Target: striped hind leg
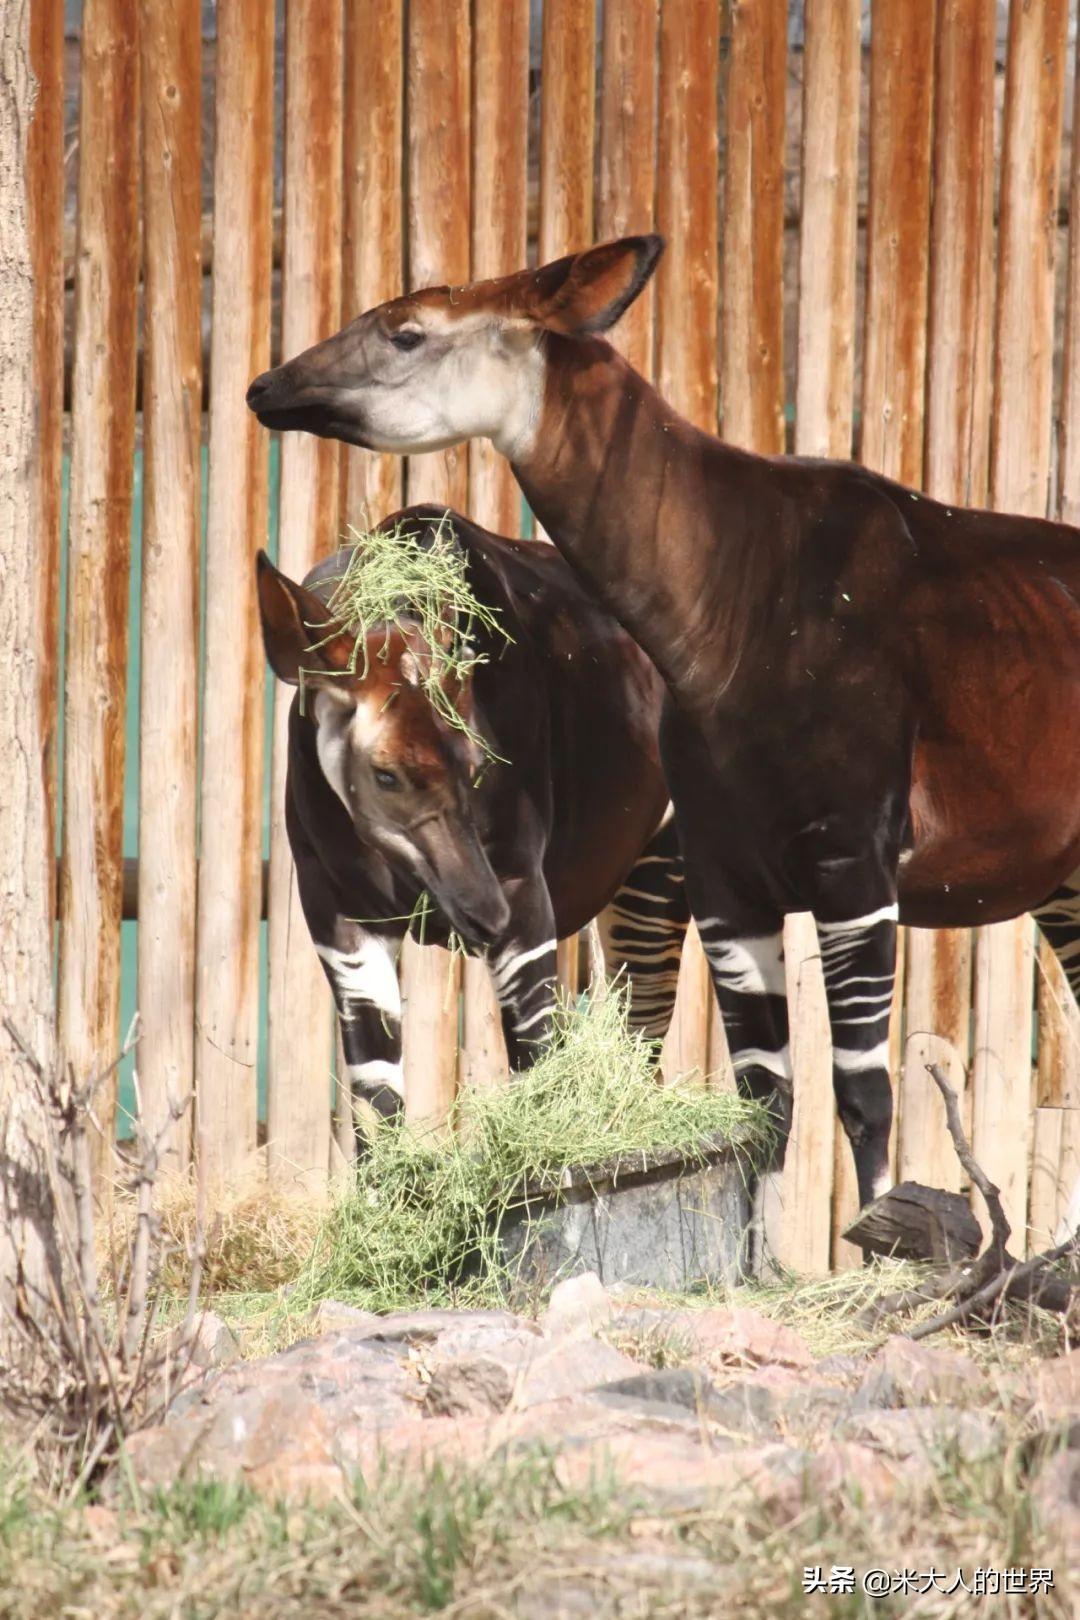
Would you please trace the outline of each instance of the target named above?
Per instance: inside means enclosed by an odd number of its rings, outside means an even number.
[[[1035,908],[1033,914],[1041,931],[1053,950],[1061,966],[1074,999],[1080,1006],[1080,870],[1070,876],[1043,904]],[[1080,1179],[1072,1189],[1066,1207],[1054,1235],[1055,1243],[1064,1242],[1080,1228]]]
[[[598,920],[607,971],[613,976],[624,972],[629,991],[629,1018],[631,1027],[658,1041],[667,1033],[675,1002],[682,951],[690,916],[677,834],[670,809],[614,898]]]
[[[888,1151],[892,1117],[892,1097],[889,1062],[889,1030],[895,977],[897,906],[893,898],[848,918],[816,917],[833,1048],[833,1076],[837,1110],[854,1156],[860,1205],[866,1205],[891,1186]]]
[[[1075,1000],[1080,1004],[1080,870],[1070,876],[1044,903],[1033,910],[1035,920],[1059,961]]]

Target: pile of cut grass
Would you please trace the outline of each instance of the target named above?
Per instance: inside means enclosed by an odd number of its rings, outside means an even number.
[[[351,1193],[334,1206],[313,1263],[301,1277],[290,1301],[294,1307],[330,1297],[349,1300],[375,1311],[394,1311],[425,1304],[500,1304],[513,1294],[516,1275],[502,1253],[498,1228],[509,1211],[523,1206],[525,1188],[555,1183],[566,1167],[591,1166],[632,1154],[672,1149],[699,1163],[718,1136],[730,1141],[749,1162],[768,1145],[770,1126],[766,1110],[751,1101],[706,1089],[696,1074],[665,1088],[656,1080],[657,1046],[628,1027],[627,991],[614,985],[603,996],[558,1008],[553,1043],[534,1067],[509,1086],[461,1093],[446,1130],[421,1134],[408,1127],[378,1132]]]
[[[256,1151],[230,1175],[228,1183],[217,1191],[205,1218],[203,1273],[203,1294],[212,1297],[220,1291],[268,1292],[292,1281],[302,1266],[308,1265],[325,1223],[327,1199],[303,1187],[269,1182],[264,1153]],[[185,1299],[190,1279],[190,1249],[196,1234],[199,1200],[194,1168],[161,1174],[154,1186],[154,1211],[164,1236],[164,1267],[161,1280],[166,1296]],[[137,1220],[136,1196],[128,1187],[117,1187],[113,1198],[111,1229],[103,1234],[101,1261],[106,1278],[112,1273],[111,1255],[126,1254]]]
[[[353,553],[327,604],[341,624],[356,634],[353,671],[367,674],[368,635],[386,626],[417,629],[431,655],[421,673],[422,687],[436,712],[494,759],[489,744],[471,728],[456,706],[455,697],[472,670],[487,657],[476,649],[474,638],[480,628],[512,641],[496,610],[479,601],[469,580],[467,558],[458,545],[449,513],[445,513],[432,534],[426,527],[418,534],[404,522],[364,532],[348,528]]]

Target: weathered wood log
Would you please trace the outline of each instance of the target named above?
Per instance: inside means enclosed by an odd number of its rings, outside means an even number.
[[[860,1246],[865,1254],[877,1254],[907,1259],[951,1263],[974,1256],[981,1246],[982,1232],[966,1200],[961,1194],[935,1189],[913,1181],[906,1181],[893,1188],[863,1210],[844,1232],[844,1239]]]

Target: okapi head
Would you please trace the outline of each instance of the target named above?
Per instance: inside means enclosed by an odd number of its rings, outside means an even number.
[[[246,401],[264,426],[274,429],[298,429],[370,449],[400,453],[435,450],[472,437],[488,437],[510,461],[520,460],[531,445],[544,407],[544,348],[551,334],[574,339],[609,330],[642,290],[656,266],[665,243],[658,235],[641,235],[590,248],[536,269],[462,287],[436,287],[393,299],[359,316],[341,331],[251,382]]]
[[[509,922],[509,907],[482,844],[475,817],[475,783],[484,756],[473,735],[441,716],[424,687],[433,654],[415,627],[388,625],[368,633],[364,649],[315,593],[285,577],[260,550],[257,561],[259,602],[265,650],[274,673],[288,684],[305,686],[307,717],[314,726],[317,757],[323,775],[348,812],[359,839],[428,893],[464,941],[480,948],[499,938]],[[471,728],[475,710],[471,678],[467,672],[448,694],[459,717]]]

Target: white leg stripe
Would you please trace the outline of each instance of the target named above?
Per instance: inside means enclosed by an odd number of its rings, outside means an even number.
[[[497,985],[501,988],[520,971],[522,967],[550,952],[556,952],[557,941],[552,939],[532,949],[521,952],[511,957],[498,959],[491,971]]]
[[[847,934],[854,933],[871,928],[884,921],[896,921],[898,917],[898,905],[893,903],[875,911],[856,918],[838,922],[817,922],[816,926],[819,934],[838,939]]]
[[[554,1010],[553,1004],[547,1004],[538,1011],[527,1018],[519,1021],[515,1020],[514,1025],[515,1033],[519,1033],[551,1014]]]
[[[733,1059],[734,1074],[739,1075],[749,1068],[754,1067],[764,1068],[778,1078],[789,1079],[792,1073],[789,1045],[786,1045],[778,1051],[768,1051],[757,1048],[742,1049]]]
[[[703,949],[713,971],[728,990],[742,993],[784,995],[786,988],[780,935],[723,940],[716,943],[703,942]]]
[[[889,1043],[887,1039],[867,1051],[858,1051],[850,1049],[834,1048],[833,1061],[835,1067],[845,1073],[855,1073],[874,1068],[889,1068]]]
[[[394,1090],[399,1096],[404,1097],[404,1087],[401,1062],[396,1063],[380,1059],[376,1059],[357,1064],[346,1065],[350,1083],[374,1084],[384,1084]]]
[[[329,945],[315,943],[315,949],[329,969],[335,987],[343,999],[353,999],[373,1006],[385,1012],[400,1016],[400,994],[392,952],[378,936],[364,935],[356,951],[342,952]]]

